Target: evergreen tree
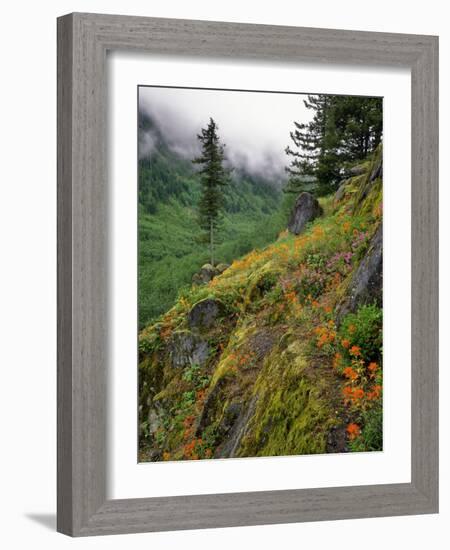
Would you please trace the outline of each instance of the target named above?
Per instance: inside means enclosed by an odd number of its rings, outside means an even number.
[[[223,188],[227,185],[228,175],[227,171],[224,166],[224,145],[221,144],[218,134],[218,126],[211,117],[207,128],[201,130],[201,134],[196,135],[201,144],[201,155],[197,158],[193,159],[193,163],[203,165],[199,172],[201,177],[202,193],[200,198],[198,207],[199,213],[198,219],[200,227],[205,231],[205,235],[209,244],[210,258],[210,262],[214,267],[214,259],[215,243],[217,239],[216,235],[218,228],[220,215],[224,201]]]
[[[304,102],[306,108],[314,111],[313,119],[307,124],[294,122],[294,130],[289,134],[295,148],[288,146],[285,151],[292,159],[286,170],[291,175],[284,191],[298,193],[312,187],[311,178],[315,181],[316,194],[321,195],[326,194],[333,190],[341,179],[346,165],[364,159],[380,142],[382,134],[382,98],[373,98],[349,96],[310,95]]]

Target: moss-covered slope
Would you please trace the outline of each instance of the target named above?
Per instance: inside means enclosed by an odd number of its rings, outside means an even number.
[[[365,173],[346,180],[337,197],[322,198],[323,215],[307,226],[306,231],[296,237],[284,231],[274,243],[261,250],[255,250],[240,259],[206,285],[192,287],[159,322],[144,329],[139,335],[140,431],[140,460],[164,460],[285,455],[382,449],[381,378],[381,280],[372,278],[379,285],[358,297],[353,296],[361,266],[373,252],[373,239],[381,223],[382,168],[381,149],[365,165]]]

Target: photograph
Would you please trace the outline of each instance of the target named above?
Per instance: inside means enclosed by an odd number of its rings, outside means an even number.
[[[382,188],[383,99],[379,97],[138,86],[138,176],[139,462],[280,456],[375,451],[383,451],[382,362]]]

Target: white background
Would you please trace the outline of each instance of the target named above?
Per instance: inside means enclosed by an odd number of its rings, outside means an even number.
[[[109,436],[108,456],[112,458],[109,470],[109,498],[131,498],[317,487],[410,482],[410,323],[404,323],[410,316],[410,247],[404,245],[410,241],[410,140],[404,137],[410,135],[411,109],[410,96],[411,78],[409,70],[372,69],[357,67],[322,67],[310,64],[281,66],[277,64],[234,63],[230,61],[183,60],[115,53],[109,58],[109,128],[109,168],[112,218],[110,251],[112,258],[109,271],[113,276],[110,295],[111,316],[110,383],[108,404]],[[137,364],[137,304],[129,296],[137,296],[136,171],[137,131],[136,104],[136,86],[140,83],[224,88],[263,89],[275,82],[277,90],[296,92],[300,86],[323,93],[383,96],[384,125],[383,208],[384,250],[384,327],[383,350],[384,384],[384,425],[383,452],[335,454],[285,457],[136,464],[137,402],[137,370],[129,367]],[[295,110],[302,97],[278,93],[277,104]]]
[[[449,401],[446,396],[450,381],[446,349],[441,355],[441,512],[439,516],[388,518],[291,525],[254,527],[71,540],[54,532],[55,494],[55,387],[56,297],[55,293],[56,177],[56,39],[55,16],[72,11],[84,11],[296,25],[362,30],[440,34],[441,70],[441,125],[445,130],[449,124],[450,70],[450,28],[444,2],[438,0],[401,2],[379,0],[375,3],[349,0],[305,2],[284,0],[268,3],[232,0],[225,2],[170,0],[161,3],[130,0],[125,1],[69,1],[23,2],[18,0],[2,8],[1,56],[2,84],[0,91],[1,172],[0,231],[2,257],[0,295],[1,412],[1,541],[6,548],[33,546],[51,548],[142,548],[145,544],[155,549],[188,548],[267,548],[280,547],[346,548],[355,544],[366,549],[394,546],[399,543],[408,548],[445,548],[448,544],[448,526],[450,518],[449,463]],[[441,208],[442,261],[441,281],[449,280],[448,238],[450,219],[446,211],[450,196],[445,162],[450,148],[448,133],[443,131],[441,138],[442,171]],[[450,306],[448,285],[441,285],[442,333],[445,337],[450,328],[445,314]]]

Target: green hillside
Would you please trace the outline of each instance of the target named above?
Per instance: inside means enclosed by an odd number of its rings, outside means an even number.
[[[175,154],[165,142],[160,132],[149,117],[141,116],[140,131],[151,131],[154,147],[150,156],[139,160],[139,323],[140,329],[169,309],[175,302],[180,288],[190,286],[192,277],[208,259],[208,250],[198,237],[200,232],[196,219],[196,207],[200,193],[199,178],[190,161]],[[225,193],[225,207],[221,225],[220,240],[216,251],[218,263],[223,262],[228,263],[256,247],[261,247],[274,240],[286,223],[287,207],[282,208],[283,197],[280,189],[262,178],[235,169]]]
[[[194,215],[191,199],[197,191],[195,177],[185,168],[172,167],[179,175],[180,192],[175,200],[166,200],[154,213],[144,212],[140,223],[140,297],[145,305],[141,322],[146,325],[139,335],[140,457],[142,461],[176,460],[382,450],[382,314],[381,305],[382,195],[382,154],[380,146],[359,171],[342,185],[337,194],[319,199],[324,212],[299,235],[278,231],[286,225],[286,218],[276,212],[281,199],[273,189],[256,186],[247,179],[233,209],[229,203],[224,222],[226,239],[219,249],[220,261],[232,261],[231,266],[205,286],[189,286],[189,277],[207,257],[196,243],[190,219]],[[186,286],[175,301],[173,292],[159,297],[152,295],[152,284],[162,290],[162,277],[173,277],[174,290],[183,276]],[[168,309],[156,322],[147,324],[147,320]],[[238,208],[251,195],[250,205]],[[148,258],[155,260],[151,266],[143,267]],[[254,198],[257,188],[262,199]]]

